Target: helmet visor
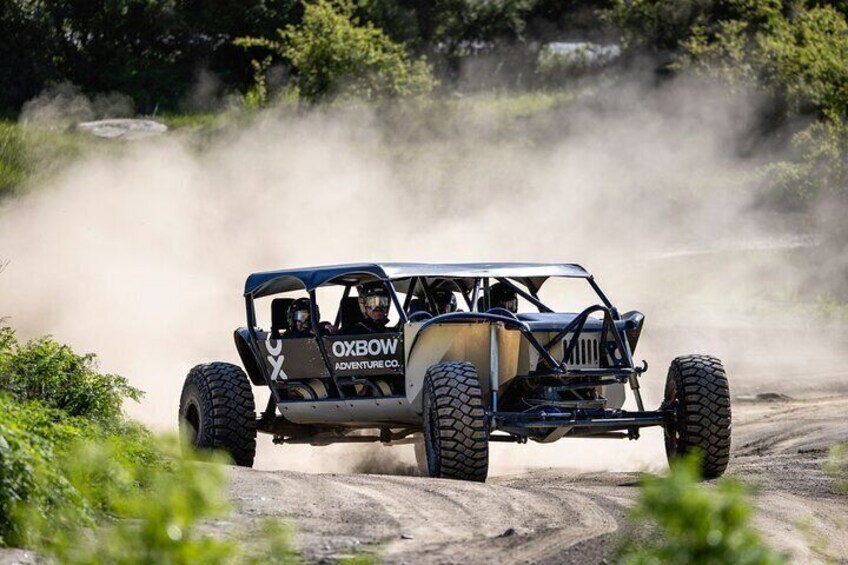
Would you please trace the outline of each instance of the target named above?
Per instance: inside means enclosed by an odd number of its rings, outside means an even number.
[[[380,310],[384,313],[388,313],[390,300],[388,296],[384,294],[372,294],[364,297],[364,305],[367,310]]]
[[[306,326],[309,323],[310,317],[310,310],[296,310],[293,317],[295,322],[299,322]]]

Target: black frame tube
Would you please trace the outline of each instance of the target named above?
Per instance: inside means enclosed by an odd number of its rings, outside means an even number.
[[[271,392],[271,396],[276,404],[281,401],[279,393],[277,389],[273,384],[267,371],[258,347],[258,336],[256,332],[256,320],[254,300],[252,295],[245,295],[246,311],[248,330],[251,351],[257,361],[257,365],[265,381]]]
[[[381,280],[381,281],[388,290],[395,307],[398,311],[400,325],[406,324],[408,322],[408,318],[402,304],[399,299],[398,295],[393,285],[390,280]]]
[[[412,299],[414,298],[414,292],[416,287],[418,283],[418,277],[411,277],[410,282],[404,302],[403,307],[404,311],[408,311],[410,307]]]
[[[599,286],[594,280],[594,276],[590,275],[587,280],[601,300],[606,307],[611,310],[614,314],[613,319],[618,320],[620,317],[617,310]]]
[[[471,301],[469,305],[469,310],[473,312],[477,312],[477,303],[479,298],[480,288],[482,280],[481,278],[475,278],[474,286],[471,297]]]
[[[341,319],[341,314],[342,310],[341,306],[345,300],[349,297],[352,286],[346,283],[342,298],[340,301],[338,310],[336,314],[334,325],[340,329]]]
[[[522,289],[507,278],[499,277],[495,279],[501,283],[505,284],[514,290],[518,294],[533,304],[539,309],[540,313],[553,313],[552,309],[544,304],[536,297]]]
[[[324,342],[319,330],[319,322],[317,319],[317,308],[316,290],[309,291],[310,301],[310,307],[313,332],[316,340],[323,360],[335,388],[339,395],[340,399],[344,400],[346,397],[343,392],[327,355]]]

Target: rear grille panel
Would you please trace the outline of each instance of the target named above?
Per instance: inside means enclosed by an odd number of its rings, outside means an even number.
[[[572,351],[566,362],[568,366],[579,367],[595,367],[599,366],[599,337],[589,336],[581,336]],[[563,357],[568,347],[572,340],[569,339],[563,341]]]

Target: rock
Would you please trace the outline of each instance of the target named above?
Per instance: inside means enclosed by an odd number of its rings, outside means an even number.
[[[77,127],[98,137],[110,139],[129,139],[127,140],[139,139],[161,135],[168,131],[168,127],[164,124],[148,119],[109,119],[79,123]]]

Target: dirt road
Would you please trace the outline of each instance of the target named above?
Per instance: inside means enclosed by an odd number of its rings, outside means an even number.
[[[360,474],[315,474],[235,469],[231,491],[240,518],[249,522],[267,515],[289,519],[297,526],[296,543],[309,561],[331,561],[355,551],[374,551],[387,563],[599,563],[613,554],[626,509],[637,497],[638,472],[588,472],[561,467],[494,476],[484,485],[416,477]],[[773,401],[739,398],[734,404],[734,448],[729,473],[758,489],[756,524],[772,546],[790,552],[794,563],[848,562],[848,496],[839,493],[821,468],[831,444],[848,439],[848,397],[833,393]],[[641,441],[657,442],[656,438],[646,438]],[[525,446],[509,446],[519,451]]]

